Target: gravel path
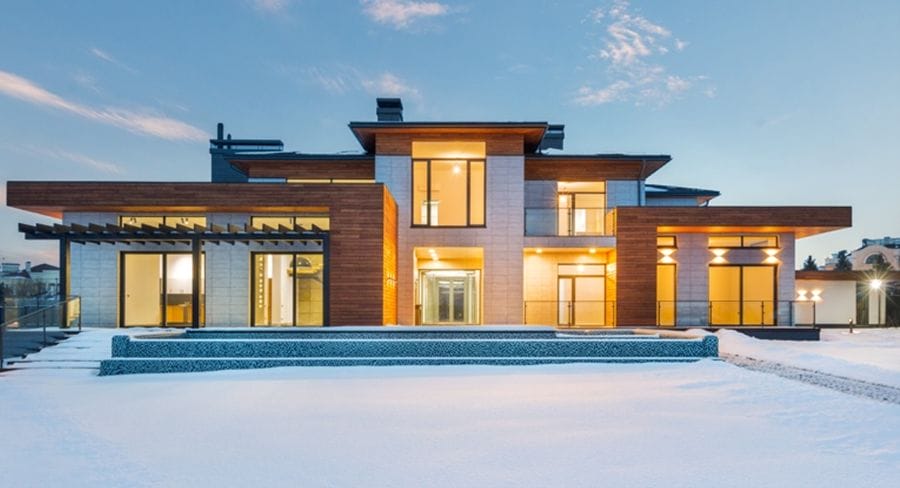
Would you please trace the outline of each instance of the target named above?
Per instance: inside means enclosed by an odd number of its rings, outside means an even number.
[[[900,388],[850,378],[792,366],[772,361],[764,360],[733,354],[720,354],[722,359],[734,365],[754,371],[772,374],[785,378],[831,389],[840,392],[894,404],[900,405]]]

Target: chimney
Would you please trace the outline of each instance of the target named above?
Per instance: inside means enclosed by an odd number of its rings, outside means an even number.
[[[556,149],[563,150],[564,133],[564,124],[550,124],[547,129],[540,144],[540,150],[542,151],[546,149]]]
[[[403,122],[403,106],[400,98],[377,98],[376,101],[377,106],[376,115],[379,122]]]

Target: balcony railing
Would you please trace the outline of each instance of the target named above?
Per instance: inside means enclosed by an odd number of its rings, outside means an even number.
[[[611,229],[607,229],[607,208],[582,208],[533,207],[525,209],[525,236],[599,236],[612,235]]]
[[[696,327],[719,326],[758,326],[815,325],[815,301],[738,300],[700,301],[679,300],[677,301],[656,301],[656,323],[660,326]]]
[[[76,328],[81,331],[81,302],[80,297],[74,296],[67,299],[37,307],[6,307],[2,309],[3,318],[0,322],[0,370],[4,367],[6,357],[10,355],[10,351],[20,349],[23,344],[35,343],[44,346],[49,345],[47,333],[48,328],[53,329],[65,329]]]
[[[615,325],[615,301],[576,300],[572,301],[528,300],[524,302],[524,323],[528,325],[547,325],[563,327],[582,327],[586,328],[599,327],[611,327]]]

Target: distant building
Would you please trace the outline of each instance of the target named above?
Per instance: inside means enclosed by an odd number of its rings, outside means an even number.
[[[893,271],[900,270],[900,237],[886,237],[879,239],[862,239],[862,246],[850,253],[849,258],[852,264],[853,270],[871,270],[875,264],[881,261],[888,263]],[[823,270],[834,270],[837,259],[837,253],[833,253],[831,257],[827,258]]]
[[[0,264],[0,283],[8,288],[27,287],[37,284],[36,288],[40,294],[54,294],[58,292],[59,276],[59,268],[49,264],[42,264],[32,267],[30,261],[26,261],[24,268],[20,267],[19,263],[5,262]],[[27,294],[37,294],[33,290]]]

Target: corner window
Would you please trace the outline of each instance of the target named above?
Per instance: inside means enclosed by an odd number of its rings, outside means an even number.
[[[412,226],[445,227],[485,226],[486,173],[484,160],[485,144],[481,142],[413,142],[412,213]]]

